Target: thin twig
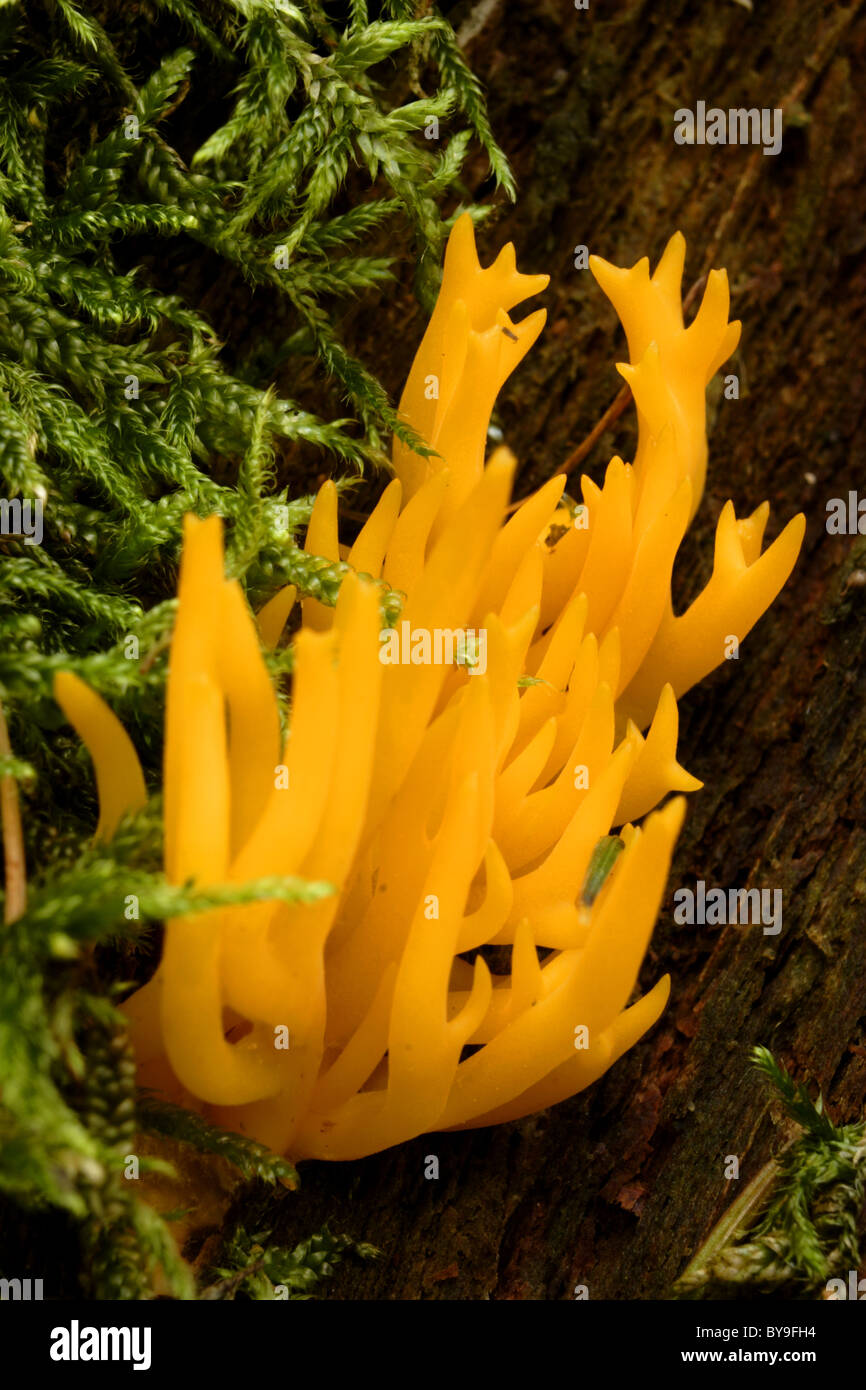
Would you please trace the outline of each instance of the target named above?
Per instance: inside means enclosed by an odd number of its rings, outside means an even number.
[[[778,1160],[771,1160],[766,1163],[716,1224],[707,1238],[677,1280],[677,1286],[683,1289],[696,1286],[705,1280],[707,1270],[726,1247],[735,1243],[749,1228],[776,1180],[779,1170]]]
[[[27,891],[26,868],[17,784],[13,775],[7,774],[0,777],[0,821],[2,825],[5,871],[5,922],[10,923],[22,915],[26,908]],[[7,725],[3,708],[0,701],[0,756],[12,757]]]

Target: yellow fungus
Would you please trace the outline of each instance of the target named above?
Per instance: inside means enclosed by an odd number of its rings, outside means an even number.
[[[100,812],[95,834],[97,839],[110,840],[123,814],[142,808],[146,802],[145,782],[133,744],[123,727],[95,693],[71,672],[59,672],[54,679],[54,696],[66,716],[90,751],[96,775]]]
[[[634,461],[611,460],[601,486],[584,477],[580,508],[563,499],[564,479],[554,477],[505,518],[517,461],[504,447],[484,459],[490,412],[498,390],[541,331],[542,311],[512,323],[508,313],[548,281],[518,273],[510,245],[487,270],[479,266],[470,219],[463,216],[449,240],[441,293],[400,402],[400,417],[432,450],[428,456],[395,439],[392,481],[348,552],[340,545],[337,489],[321,487],[308,528],[307,551],[351,566],[334,609],[305,597],[296,634],[288,741],[281,746],[278,705],[260,650],[278,643],[297,595],[281,589],[254,620],[238,586],[223,577],[220,522],[187,518],[169,677],[164,765],[166,874],[171,882],[212,885],[286,874],[327,881],[334,891],[314,904],[259,902],[169,921],[159,971],[125,1006],[144,1081],[295,1158],[354,1159],[431,1130],[498,1123],[556,1103],[592,1083],[656,1021],[668,997],[668,977],[630,1005],[685,808],[681,793],[702,785],[677,763],[678,696],[728,656],[776,596],[795,562],[804,526],[800,516],[761,554],[767,507],[738,523],[729,502],[718,520],[713,578],[684,615],[674,616],[669,588],[676,552],[702,495],[706,466],[705,386],[738,341],[724,272],[712,272],[696,319],[686,328],[679,295],[686,244],[677,233],[652,276],[646,259],[625,271],[592,257],[591,269],[624,321],[631,360],[620,368],[634,393],[640,432]],[[99,786],[103,836],[143,800],[143,783],[131,744],[104,703],[66,673],[57,679],[57,698],[92,752]],[[378,580],[402,592],[405,633],[472,636],[463,664],[420,660],[382,661]],[[602,883],[583,893],[597,845],[619,826],[623,847]],[[488,946],[510,949],[510,972],[491,975]]]

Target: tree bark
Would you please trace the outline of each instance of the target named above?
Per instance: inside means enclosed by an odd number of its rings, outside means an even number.
[[[303,1165],[301,1194],[282,1204],[280,1239],[301,1239],[325,1221],[384,1250],[376,1265],[345,1262],[323,1296],[332,1298],[561,1299],[587,1284],[591,1298],[662,1298],[726,1207],[786,1138],[747,1055],[760,1042],[824,1091],[830,1112],[840,1123],[862,1116],[866,1081],[866,838],[862,776],[866,730],[866,540],[826,534],[826,502],[863,484],[866,133],[859,94],[866,90],[866,14],[859,0],[845,7],[783,3],[751,12],[737,3],[596,4],[577,12],[564,0],[494,1],[450,12],[467,41],[466,56],[488,87],[493,127],[517,170],[520,198],[480,238],[483,255],[513,238],[523,270],[551,272],[548,328],[500,401],[499,422],[521,462],[521,497],[566,459],[616,395],[625,345],[612,310],[588,272],[574,269],[574,248],[582,244],[620,265],[658,256],[677,227],[688,241],[687,285],[712,265],[726,265],[744,338],[729,370],[740,377],[739,400],[713,399],[708,490],[678,563],[675,592],[681,606],[709,577],[717,513],[730,496],[740,517],[770,498],[770,539],[798,509],[808,516],[804,550],[788,586],[733,660],[681,701],[680,761],[706,785],[693,797],[641,984],[672,973],[672,998],[658,1026],[590,1091],[537,1117],[491,1130],[428,1136],[360,1163]],[[672,915],[673,890],[700,880],[722,887],[782,888],[785,921],[778,937],[754,927],[677,926]],[[673,112],[701,100],[709,106],[784,108],[784,148],[775,158],[754,147],[677,146],[673,139]],[[424,320],[401,303],[382,315],[376,337],[401,324],[381,359],[382,376],[397,393],[408,366],[405,344],[419,340]],[[635,431],[631,405],[587,456],[582,467],[598,481],[611,455],[631,456]],[[357,314],[352,331],[369,353],[372,319]],[[724,1178],[726,1155],[740,1157],[739,1182]],[[425,1156],[439,1157],[440,1179],[425,1179]]]

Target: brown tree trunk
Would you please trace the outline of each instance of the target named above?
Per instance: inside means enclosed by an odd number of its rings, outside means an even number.
[[[301,1239],[323,1222],[381,1247],[385,1258],[375,1266],[343,1265],[325,1298],[568,1299],[579,1282],[596,1298],[661,1298],[726,1207],[781,1142],[765,1087],[749,1069],[748,1050],[759,1041],[823,1089],[835,1119],[859,1118],[866,1092],[866,835],[862,778],[866,737],[866,541],[825,532],[826,502],[863,486],[866,126],[862,114],[866,12],[859,0],[846,7],[785,1],[750,12],[739,3],[600,3],[578,12],[565,0],[485,0],[450,13],[467,40],[467,56],[489,88],[492,123],[520,178],[519,202],[480,236],[485,253],[513,238],[522,269],[550,271],[548,328],[499,405],[506,440],[522,459],[521,496],[565,459],[611,402],[620,384],[612,364],[625,356],[624,336],[590,274],[572,267],[580,243],[620,264],[658,256],[675,228],[687,235],[687,284],[712,265],[727,265],[744,340],[730,369],[739,375],[741,398],[712,407],[708,490],[678,566],[677,596],[688,600],[710,574],[714,523],[727,497],[742,516],[769,497],[771,538],[798,509],[808,515],[805,547],[790,583],[734,660],[681,702],[680,759],[706,786],[691,802],[643,980],[672,973],[673,999],[653,1032],[588,1093],[532,1119],[487,1131],[429,1136],[361,1163],[303,1165],[299,1199],[284,1203],[284,1239]],[[672,889],[700,880],[726,887],[782,888],[785,925],[777,937],[754,927],[677,926],[672,919]],[[672,114],[701,100],[716,106],[785,108],[783,152],[767,158],[759,148],[677,146]],[[629,458],[635,436],[631,406],[583,461],[595,480],[614,451]],[[397,334],[382,372],[396,391],[408,365],[405,344],[421,336],[421,314]],[[740,1182],[724,1179],[725,1156],[740,1156]],[[439,1156],[439,1180],[425,1179],[425,1156]]]

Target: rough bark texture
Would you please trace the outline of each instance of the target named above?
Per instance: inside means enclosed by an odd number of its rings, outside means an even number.
[[[688,238],[687,284],[712,264],[727,266],[744,339],[731,367],[741,380],[739,401],[716,400],[711,412],[709,487],[678,567],[678,596],[686,601],[709,576],[717,513],[730,496],[740,516],[771,499],[770,537],[799,509],[809,522],[802,556],[786,590],[731,662],[681,702],[680,760],[706,783],[691,804],[642,982],[671,971],[674,993],[660,1024],[591,1091],[541,1116],[494,1130],[430,1136],[361,1163],[303,1166],[299,1199],[284,1204],[286,1238],[302,1238],[324,1221],[382,1247],[385,1259],[371,1267],[346,1263],[328,1289],[330,1298],[561,1299],[586,1283],[593,1298],[661,1298],[739,1189],[780,1145],[782,1134],[747,1058],[753,1043],[766,1043],[800,1075],[822,1086],[835,1119],[861,1116],[866,1088],[866,841],[862,772],[866,731],[866,541],[825,533],[825,503],[863,485],[866,134],[862,112],[866,10],[783,1],[750,13],[736,2],[596,4],[577,12],[568,0],[489,1],[451,11],[452,22],[477,27],[466,53],[489,89],[493,125],[520,177],[520,200],[480,237],[485,252],[513,238],[522,268],[551,272],[548,329],[500,403],[505,439],[524,461],[520,495],[568,456],[616,395],[624,339],[590,273],[573,269],[573,248],[582,243],[620,265],[658,256],[676,227]],[[785,107],[784,146],[775,159],[751,147],[679,147],[673,142],[673,112],[700,99],[717,106]],[[754,927],[676,926],[672,914],[672,890],[703,878],[709,886],[782,888],[785,926],[777,937]],[[358,313],[354,327],[359,347],[376,341],[384,380],[397,392],[424,321],[404,296],[382,311]],[[630,457],[634,435],[631,407],[590,453],[583,466],[597,480],[612,453]],[[723,1178],[728,1154],[740,1156],[740,1184]],[[439,1156],[440,1180],[425,1180],[425,1155]]]

